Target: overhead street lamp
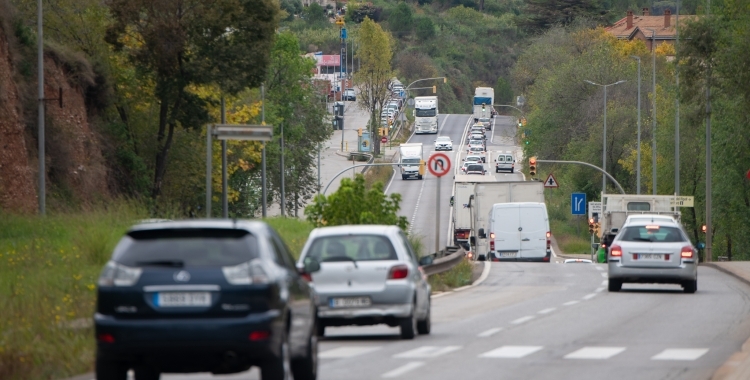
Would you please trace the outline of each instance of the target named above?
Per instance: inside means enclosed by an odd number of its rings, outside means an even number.
[[[625,80],[620,80],[616,82],[610,84],[604,85],[593,82],[589,80],[585,80],[583,81],[589,84],[599,86],[604,88],[604,118],[603,141],[603,151],[602,168],[605,172],[607,170],[606,163],[607,140],[606,136],[607,128],[607,87],[619,84],[626,82]],[[602,193],[606,193],[606,177],[607,176],[603,175],[602,181]]]
[[[444,83],[447,83],[447,77],[434,77],[432,78],[425,78],[416,80],[412,82],[404,89],[405,91],[411,88],[412,85],[418,82],[424,81],[431,80],[443,79]]]
[[[637,116],[637,180],[637,194],[640,194],[641,190],[641,58],[638,56],[630,56],[638,61],[638,85]]]

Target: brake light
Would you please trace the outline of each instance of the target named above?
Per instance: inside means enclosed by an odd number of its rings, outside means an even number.
[[[301,277],[308,282],[312,282],[313,281],[310,273],[301,273]]]
[[[495,249],[495,243],[494,239],[492,240],[490,240],[490,251],[494,251]]]
[[[405,265],[398,265],[393,267],[392,267],[389,272],[388,279],[403,279],[407,277],[408,275],[408,267]]]
[[[610,251],[610,255],[612,256],[621,257],[622,255],[622,250],[620,246],[615,245],[611,247]]]
[[[268,339],[270,336],[270,332],[268,331],[254,331],[249,334],[248,339],[251,341],[259,341]]]
[[[659,230],[660,228],[660,226],[656,225],[646,225],[646,229],[649,230]]]
[[[551,233],[552,232],[548,231],[546,233],[546,246],[547,250],[549,250],[551,245]]]
[[[686,246],[681,249],[681,257],[684,258],[692,258],[694,254],[693,248],[690,246]]]
[[[97,340],[104,343],[114,343],[115,341],[115,339],[113,335],[112,334],[102,333],[104,334],[100,334],[97,336]]]
[[[546,233],[546,238],[549,239],[550,239],[551,235],[551,233],[552,232],[548,231]]]

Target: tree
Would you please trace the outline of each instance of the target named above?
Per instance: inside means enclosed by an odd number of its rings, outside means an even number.
[[[388,18],[388,22],[389,30],[395,35],[400,38],[405,36],[412,32],[413,24],[413,20],[412,11],[409,5],[404,2],[399,2]]]
[[[323,195],[316,196],[315,201],[305,209],[306,219],[317,227],[356,224],[375,224],[396,225],[406,232],[408,225],[406,217],[396,215],[400,209],[401,195],[395,192],[389,196],[385,194],[382,182],[377,182],[368,190],[366,190],[364,177],[359,173],[354,180],[347,178],[342,179],[339,189],[327,197]]]
[[[502,77],[498,77],[495,86],[495,102],[499,104],[508,104],[512,105],[514,100],[512,88],[506,79]]]
[[[158,122],[155,139],[157,146],[151,195],[155,198],[160,195],[175,131],[179,128],[200,128],[207,122],[206,101],[189,91],[190,86],[215,83],[224,93],[233,94],[245,88],[258,86],[262,80],[269,60],[269,55],[278,21],[278,4],[270,0],[218,0],[211,2],[199,0],[110,0],[109,4],[114,22],[107,31],[106,40],[118,50],[125,51],[140,73],[154,82],[154,94],[159,103]]]
[[[605,12],[600,0],[526,0],[526,9],[524,13],[527,17],[519,17],[518,25],[532,32],[542,32],[554,26],[564,26],[571,25],[576,19],[581,17],[593,19],[600,22],[604,21],[603,17]]]
[[[304,18],[307,24],[313,27],[320,28],[329,27],[328,19],[325,12],[325,9],[318,4],[314,2],[303,10]]]
[[[416,33],[418,38],[423,41],[433,38],[435,35],[435,27],[433,23],[430,18],[426,17],[421,17],[417,19],[416,26]]]
[[[393,53],[390,35],[382,29],[380,25],[366,17],[361,25],[357,41],[359,48],[356,55],[361,61],[360,70],[354,74],[353,81],[363,95],[358,97],[359,105],[370,112],[370,131],[373,136],[380,120],[378,113],[382,108],[389,94],[388,84],[393,75],[391,67],[391,61]],[[374,139],[374,150],[376,154],[380,154],[380,139]]]

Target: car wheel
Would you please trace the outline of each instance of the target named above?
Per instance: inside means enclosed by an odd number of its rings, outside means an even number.
[[[617,292],[621,290],[622,286],[622,282],[621,280],[609,279],[608,284],[608,291],[613,292]]]
[[[691,294],[696,292],[697,290],[697,280],[689,280],[691,281],[687,281],[682,284],[684,292],[687,293]]]
[[[95,373],[97,379],[120,380],[127,380],[128,367],[122,363],[104,358],[98,352],[95,363]]]
[[[325,333],[325,328],[326,328],[325,324],[322,323],[322,321],[318,320],[316,324],[316,329],[315,327],[316,333],[316,335],[319,337],[324,337]]]
[[[291,371],[295,380],[316,380],[317,376],[318,358],[318,340],[316,334],[319,330],[316,324],[313,334],[309,337],[306,352],[304,357],[291,360]]]
[[[142,366],[134,368],[135,380],[160,380],[160,373],[153,368],[149,367]]]
[[[400,335],[402,339],[412,339],[415,337],[417,330],[416,305],[416,303],[413,307],[412,312],[410,316],[402,319],[400,322]]]
[[[272,357],[264,362],[260,367],[262,380],[289,380],[290,378],[291,367],[289,357],[289,351],[287,339],[284,337],[279,351],[280,355],[279,357]]]
[[[418,321],[417,326],[417,330],[419,334],[427,335],[430,333],[431,327],[431,306],[429,301],[427,307],[428,308],[427,313],[427,314],[424,320]]]

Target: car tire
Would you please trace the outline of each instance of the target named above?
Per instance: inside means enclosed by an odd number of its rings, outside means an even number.
[[[695,280],[685,281],[682,285],[683,289],[685,293],[694,294],[697,290],[697,279]]]
[[[263,362],[260,366],[261,378],[263,380],[290,380],[291,376],[291,366],[289,358],[289,346],[286,337],[284,337],[279,351],[280,353],[280,357],[271,357]]]
[[[317,323],[312,333],[308,340],[308,344],[304,357],[292,359],[291,364],[291,371],[295,380],[316,380],[317,376],[318,360],[318,341],[317,337],[318,327]]]
[[[152,367],[140,366],[134,368],[134,374],[135,380],[160,380],[160,373]]]
[[[127,380],[128,367],[123,363],[107,359],[98,353],[95,362],[95,374],[97,379],[120,380]]]
[[[418,321],[417,326],[417,331],[419,334],[426,335],[430,334],[431,328],[431,306],[429,300],[428,302],[427,309],[427,314],[424,320]]]
[[[318,320],[315,328],[316,336],[320,337],[324,337],[325,335],[325,331],[326,325],[324,324],[319,320]]]
[[[400,322],[400,338],[409,340],[412,339],[416,336],[417,330],[416,305],[416,303],[413,307],[412,312],[410,316],[402,319]]]
[[[611,292],[618,292],[621,290],[623,282],[621,280],[609,279],[608,284],[608,291]]]

